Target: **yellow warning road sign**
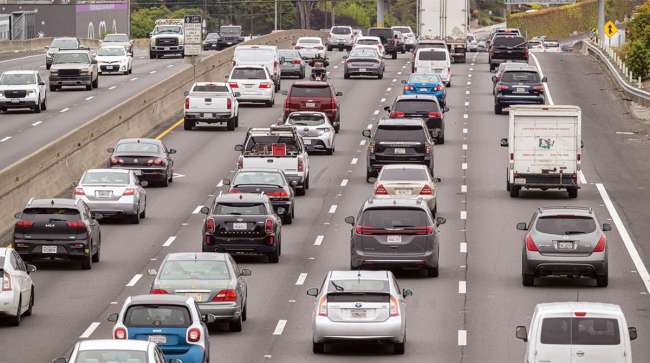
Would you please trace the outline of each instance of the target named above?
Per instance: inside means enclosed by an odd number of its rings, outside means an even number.
[[[615,24],[610,20],[604,26],[604,33],[610,38],[615,34],[619,31],[618,30]]]

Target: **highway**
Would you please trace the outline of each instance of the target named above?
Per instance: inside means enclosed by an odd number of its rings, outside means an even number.
[[[316,357],[311,350],[311,315],[315,300],[305,294],[306,288],[319,286],[327,270],[349,268],[349,227],[342,219],[355,214],[373,189],[365,181],[365,142],[360,133],[383,116],[383,108],[402,92],[400,81],[410,72],[410,55],[400,55],[397,60],[386,60],[385,79],[343,79],[342,52],[332,52],[331,78],[337,90],[341,91],[342,131],[337,135],[335,155],[311,155],[311,185],[305,197],[297,197],[295,223],[283,227],[283,253],[279,264],[268,264],[255,258],[239,259],[241,265],[254,271],[249,281],[248,318],[241,333],[211,330],[211,362],[365,362],[369,360],[415,362],[521,362],[526,345],[514,337],[515,325],[528,325],[536,303],[559,301],[595,301],[620,304],[630,325],[639,328],[639,339],[631,343],[635,362],[650,362],[648,298],[650,279],[645,265],[650,257],[647,243],[650,194],[643,189],[649,176],[647,140],[617,132],[639,129],[598,65],[592,59],[575,53],[538,54],[532,58],[548,78],[549,103],[579,105],[583,108],[584,180],[577,200],[567,200],[565,192],[523,192],[521,198],[511,199],[505,190],[506,149],[499,147],[499,140],[507,135],[507,116],[494,114],[486,54],[470,54],[467,64],[453,64],[453,87],[448,89],[445,144],[435,147],[435,174],[442,179],[438,190],[439,214],[448,220],[441,228],[440,277],[432,279],[416,273],[397,272],[400,286],[415,291],[408,301],[406,354],[399,357],[373,346],[340,346]],[[282,116],[283,95],[278,94],[274,108],[242,107],[239,128],[234,132],[204,130],[188,132],[176,127],[162,139],[176,150],[176,172],[181,174],[169,188],[149,188],[147,218],[140,226],[106,222],[102,226],[102,260],[87,272],[59,264],[40,264],[35,275],[36,301],[33,316],[25,318],[18,329],[0,324],[0,363],[47,362],[66,353],[78,338],[110,338],[112,323],[105,321],[109,313],[117,312],[126,296],[147,293],[153,278],[146,272],[156,268],[168,252],[200,251],[202,218],[197,207],[209,204],[223,180],[231,175],[238,154],[232,148],[251,126],[269,126]],[[611,222],[615,228],[607,234],[609,253],[609,288],[596,288],[591,280],[539,279],[536,287],[521,286],[521,232],[515,229],[516,222],[527,222],[537,206],[576,205],[592,207],[602,222]],[[125,91],[108,93],[106,86],[112,82],[103,77],[98,92],[60,92],[70,104],[79,103],[74,114],[101,112],[100,103],[85,104],[84,98],[99,92],[112,105],[127,97],[128,81],[120,76],[111,81]],[[45,140],[64,127],[75,127],[59,114],[51,128],[26,131],[24,138]],[[165,60],[147,65],[151,71],[175,62]],[[282,80],[284,90],[293,81]],[[51,102],[52,110],[65,106]],[[4,159],[10,150],[0,149]],[[155,77],[165,77],[162,70]]]

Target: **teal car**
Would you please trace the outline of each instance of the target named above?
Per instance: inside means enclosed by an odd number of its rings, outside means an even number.
[[[441,107],[446,107],[446,98],[447,92],[444,84],[439,75],[430,73],[414,73],[409,76],[408,80],[403,80],[403,95],[416,95],[420,94],[436,96]]]

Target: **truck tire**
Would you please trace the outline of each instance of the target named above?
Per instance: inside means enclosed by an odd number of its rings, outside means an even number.
[[[503,112],[502,105],[498,103],[495,103],[494,108],[494,113],[498,115],[502,114]]]
[[[397,59],[397,51],[396,51],[392,53],[392,59]]]
[[[522,285],[525,286],[529,287],[530,286],[534,286],[534,281],[535,277],[534,275],[522,273]]]
[[[510,197],[515,198],[519,197],[520,186],[511,185],[510,188],[509,193],[510,191]]]
[[[572,188],[567,190],[568,194],[568,196],[570,199],[574,199],[577,198],[578,194],[578,189],[576,188]]]
[[[184,119],[184,130],[191,130],[193,129],[195,125],[194,121],[186,119]]]
[[[99,78],[97,75],[97,77],[92,83],[92,87],[94,88],[98,88],[99,84]]]
[[[155,59],[157,58],[157,54],[153,52],[150,51],[149,54],[149,59]]]
[[[235,129],[235,120],[234,118],[227,121],[227,130],[230,131],[234,131]]]

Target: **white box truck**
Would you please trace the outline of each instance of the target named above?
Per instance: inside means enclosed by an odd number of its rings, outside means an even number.
[[[469,1],[465,0],[421,0],[421,6],[419,16],[419,26],[417,30],[419,38],[445,38],[449,37],[454,38],[465,38],[468,27],[468,15]]]
[[[501,140],[501,146],[508,147],[507,178],[506,187],[512,197],[518,197],[521,189],[566,189],[570,198],[576,198],[579,187],[578,173],[581,167],[581,110],[579,106],[565,105],[518,105],[510,107],[509,118],[509,138]]]

